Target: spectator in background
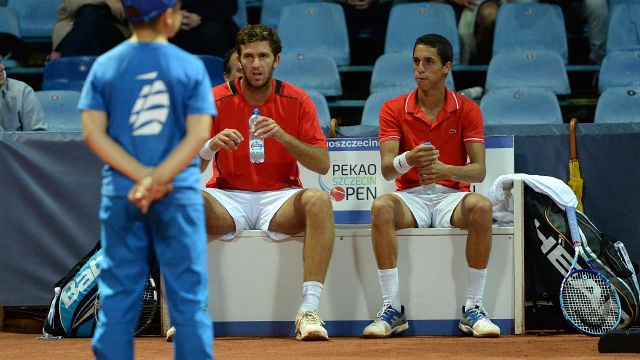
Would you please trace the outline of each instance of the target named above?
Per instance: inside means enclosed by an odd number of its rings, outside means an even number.
[[[239,77],[243,75],[241,65],[239,61],[239,55],[238,55],[235,47],[226,52],[223,61],[223,69],[224,71],[223,76],[226,81],[232,81]]]
[[[330,0],[326,2],[338,3],[343,7],[349,33],[350,49],[353,64],[373,64],[378,57],[384,52],[384,44],[388,19],[392,6],[400,3],[417,2],[410,0]]]
[[[224,57],[227,50],[235,46],[235,36],[239,29],[233,18],[238,10],[238,5],[237,0],[183,0],[182,10],[182,23],[180,31],[170,41],[187,51],[193,54],[203,54]]]
[[[565,24],[568,34],[582,35],[585,23],[588,28],[588,35],[590,52],[589,53],[588,62],[592,64],[601,64],[603,59],[606,54],[606,42],[608,34],[609,20],[608,0],[539,0],[543,2],[560,5],[563,9],[565,20]]]
[[[449,0],[455,11],[461,42],[461,64],[488,64],[492,56],[492,48],[494,31],[500,0]]]
[[[447,0],[454,8],[458,21],[467,22],[464,18],[466,10],[471,12],[472,23],[469,27],[464,24],[459,24],[459,28],[463,47],[462,63],[483,64],[488,64],[492,55],[493,36],[498,12],[499,5],[518,1],[508,0]],[[609,21],[609,13],[607,0],[539,0],[541,2],[559,5],[563,11],[568,34],[576,34],[580,37],[585,22],[589,29],[589,63],[600,65],[606,53],[606,43]],[[441,2],[440,0],[436,0],[432,2]],[[466,51],[469,56],[464,56]]]
[[[59,21],[54,28],[52,38],[52,44],[53,52],[49,58],[53,59],[62,56],[71,56],[100,55],[109,50],[130,37],[131,33],[128,23],[124,16],[122,2],[118,0],[64,0],[58,9],[58,17]]]
[[[41,105],[36,97],[33,89],[27,83],[13,79],[8,79],[6,76],[5,68],[0,55],[0,132],[23,131],[46,131],[48,128]]]

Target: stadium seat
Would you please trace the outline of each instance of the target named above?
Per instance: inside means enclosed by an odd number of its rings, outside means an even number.
[[[62,1],[44,0],[8,0],[7,7],[15,10],[18,15],[21,32],[23,38],[38,38],[37,40],[46,41],[50,42],[54,27],[58,21],[57,14],[57,9]]]
[[[278,24],[278,32],[281,39],[284,51],[296,53],[304,53],[308,54],[314,52],[328,55],[334,58],[337,65],[349,65],[350,59],[349,38],[343,9],[339,4],[316,2],[291,5],[284,7],[280,16]]]
[[[388,100],[392,99],[398,96],[410,92],[397,88],[395,89],[390,89],[374,93],[368,96],[364,106],[364,107],[360,125],[342,126],[336,129],[336,133],[338,137],[377,137],[379,132],[379,116],[382,105]]]
[[[500,6],[495,24],[493,48],[493,55],[516,50],[547,50],[557,52],[562,58],[564,63],[568,64],[568,44],[563,12],[559,5],[533,2],[525,3],[510,3]]]
[[[234,22],[238,25],[239,29],[243,27],[247,24],[248,20],[248,15],[246,3],[246,0],[237,0],[238,6],[238,10],[237,12],[233,17]]]
[[[599,93],[603,93],[607,89],[615,87],[635,87],[640,86],[640,50],[636,51],[631,50],[627,51],[618,51],[607,53],[600,68],[598,83],[598,89]]]
[[[285,6],[291,5],[312,2],[316,2],[320,0],[262,0],[261,10],[260,15],[260,24],[266,25],[277,29],[280,17],[282,10]]]
[[[342,95],[342,88],[338,68],[334,60],[330,56],[318,53],[283,53],[280,57],[280,61],[274,72],[274,77],[280,80],[288,82],[298,87],[308,90],[315,90],[326,96],[338,96]]]
[[[330,110],[327,102],[326,97],[319,92],[315,90],[305,90],[314,104],[316,109],[317,116],[321,127],[324,134],[327,138],[331,137],[331,124],[332,118],[330,114]]]
[[[36,91],[35,94],[42,107],[48,125],[49,131],[82,131],[82,125],[81,112],[76,108],[80,97],[80,92],[71,90],[49,90],[47,91]]]
[[[331,117],[329,107],[325,96],[321,93],[315,90],[305,90],[314,104],[316,108],[317,115],[319,122],[322,127],[329,127],[331,121]]]
[[[206,68],[209,75],[212,86],[216,86],[225,82],[224,77],[224,69],[223,64],[224,60],[218,56],[198,54],[200,55],[195,55],[202,60]]]
[[[456,19],[453,8],[447,4],[440,4],[423,2],[421,3],[414,3],[398,4],[392,7],[389,17],[384,47],[384,53],[411,53],[414,45],[417,38],[428,33],[433,33],[441,35],[448,39],[451,43],[454,51],[453,64],[460,64],[460,44]]]
[[[562,124],[563,120],[561,111],[557,97],[553,92],[547,89],[539,88],[533,88],[519,87],[517,88],[511,88],[495,90],[486,93],[480,100],[480,106],[483,116],[485,125],[541,124]]]
[[[52,60],[47,63],[44,68],[42,90],[70,90],[81,91],[88,73],[97,56],[71,56],[69,57],[63,57]]]
[[[601,94],[598,99],[594,119],[594,123],[640,123],[640,85],[633,88],[625,87],[608,89]]]
[[[499,53],[493,56],[488,66],[485,85],[486,91],[504,88],[521,87],[541,87],[551,90],[558,95],[566,95],[571,93],[571,89],[565,64],[559,54],[549,51],[529,51],[522,50],[514,52]]]
[[[417,86],[415,81],[413,69],[413,64],[411,56],[407,53],[388,53],[380,55],[375,63],[371,74],[370,93],[373,93],[389,89],[397,88],[404,89],[408,92],[412,90]],[[445,80],[445,84],[450,90],[454,91],[455,89],[452,71],[450,71]]]
[[[640,2],[631,3],[631,2],[620,3],[611,7],[610,13],[610,17],[606,47],[607,53],[615,51],[640,50]]]
[[[24,48],[24,45],[19,25],[19,19],[17,13],[12,9],[5,7],[0,7],[0,54],[4,57],[11,55],[17,50]],[[5,58],[2,60],[6,68],[11,67],[20,66],[19,62],[13,59]]]

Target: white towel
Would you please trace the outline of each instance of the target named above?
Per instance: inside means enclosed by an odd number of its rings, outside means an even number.
[[[499,176],[494,182],[488,194],[488,197],[492,204],[493,210],[493,217],[496,222],[495,226],[513,226],[513,215],[514,211],[513,196],[511,192],[514,180],[521,179],[536,192],[546,194],[563,210],[568,206],[576,207],[578,202],[577,198],[569,186],[559,179],[547,176],[533,175],[519,173]]]

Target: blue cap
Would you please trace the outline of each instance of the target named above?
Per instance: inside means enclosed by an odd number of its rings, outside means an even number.
[[[148,23],[158,17],[172,6],[178,2],[178,0],[124,0],[123,3],[128,20],[132,23]],[[127,11],[128,7],[134,8],[134,11]]]

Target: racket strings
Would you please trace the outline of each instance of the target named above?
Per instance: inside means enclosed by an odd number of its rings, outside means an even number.
[[[141,302],[142,302],[141,310],[136,327],[134,334],[138,334],[148,326],[151,322],[155,315],[157,304],[157,294],[155,284],[152,278],[149,278],[146,285],[145,290],[143,293]]]
[[[595,273],[588,271],[577,271],[566,278],[561,295],[564,306],[564,311],[565,315],[574,325],[587,332],[595,334],[599,334],[617,327],[620,310],[616,297],[615,290],[607,280]]]

